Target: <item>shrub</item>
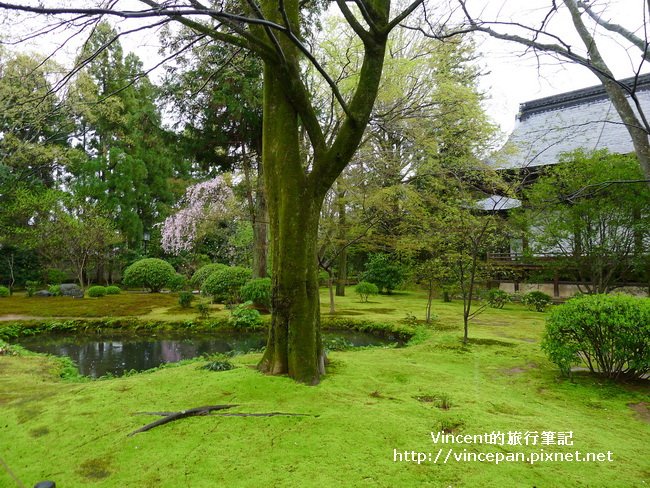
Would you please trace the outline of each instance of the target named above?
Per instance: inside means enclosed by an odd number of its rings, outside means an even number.
[[[49,294],[50,292],[52,296],[61,296],[62,294],[60,285],[50,285],[48,288]]]
[[[183,308],[189,308],[191,307],[191,303],[194,299],[194,294],[193,296],[192,292],[187,291],[183,291],[179,293],[178,304]]]
[[[230,319],[229,321],[232,326],[237,329],[252,328],[258,327],[262,323],[261,316],[258,310],[251,308],[252,302],[249,301],[241,304],[232,309]]]
[[[171,291],[175,292],[183,290],[186,286],[187,280],[185,276],[179,273],[175,273],[174,275],[167,284]]]
[[[521,302],[528,307],[529,310],[534,310],[538,312],[543,312],[546,308],[551,302],[551,297],[543,292],[537,291],[532,291],[525,294],[521,297]]]
[[[10,295],[10,289],[6,287],[2,286],[0,286],[0,297],[9,297]]]
[[[212,361],[201,367],[201,369],[212,371],[225,371],[233,369],[234,365],[227,360],[215,360],[217,361]]]
[[[163,260],[155,258],[146,258],[135,262],[125,269],[123,277],[123,281],[127,286],[149,288],[153,293],[158,292],[172,281],[176,274],[175,270],[170,264]]]
[[[404,278],[404,272],[403,267],[392,259],[388,254],[372,254],[369,261],[366,265],[366,270],[362,276],[362,281],[366,281],[375,284],[378,288],[380,292],[385,289],[389,295],[394,289],[401,284]]]
[[[639,378],[650,372],[650,299],[619,295],[586,295],[570,300],[551,311],[547,321],[542,347],[552,362],[556,364],[565,375],[570,375],[571,367],[584,361],[592,372],[598,372],[615,379],[624,376],[632,378]]]
[[[47,282],[57,285],[61,284],[65,281],[67,277],[66,273],[60,270],[56,269],[49,269],[46,271],[47,277]]]
[[[239,267],[227,267],[210,275],[204,282],[202,288],[202,294],[213,296],[213,301],[219,303],[238,303],[240,300],[240,288],[251,278],[252,272],[250,269]]]
[[[240,296],[243,301],[251,301],[255,306],[262,307],[267,309],[271,309],[271,301],[272,287],[270,278],[258,278],[249,281],[240,288]]]
[[[504,305],[512,300],[511,296],[506,292],[502,290],[498,289],[489,289],[486,294],[486,299],[490,307],[497,309],[503,309]]]
[[[200,303],[196,305],[197,312],[200,318],[205,319],[209,317],[210,315],[210,309],[208,304],[202,303]]]
[[[201,288],[204,282],[209,276],[215,272],[228,268],[228,266],[224,264],[218,263],[211,263],[203,266],[196,271],[192,276],[190,280],[190,285],[196,288]]]
[[[37,290],[38,287],[40,283],[37,281],[31,281],[29,280],[25,282],[25,286],[27,293],[28,297],[32,297]]]
[[[121,288],[117,286],[113,285],[105,287],[106,291],[106,295],[117,295],[121,293]]]
[[[90,286],[87,291],[87,295],[90,297],[102,297],[106,295],[107,293],[106,287],[102,286]]]
[[[355,292],[359,295],[361,302],[367,302],[370,295],[376,295],[380,292],[376,284],[364,281],[363,281],[358,283],[355,287]]]

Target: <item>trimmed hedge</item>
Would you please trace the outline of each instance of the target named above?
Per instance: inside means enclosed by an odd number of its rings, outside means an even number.
[[[272,286],[270,278],[258,278],[249,281],[240,288],[240,296],[242,301],[251,301],[255,306],[270,309],[271,307],[271,302]]]
[[[212,263],[203,266],[196,271],[193,275],[190,280],[190,285],[196,288],[201,288],[204,282],[209,276],[215,272],[223,270],[228,268],[228,266],[224,264],[220,263]]]
[[[146,258],[135,262],[125,269],[123,276],[123,283],[132,287],[141,287],[149,289],[153,293],[159,292],[165,287],[172,283],[176,275],[174,268],[167,262],[163,260],[155,258]]]
[[[121,293],[121,288],[120,288],[117,286],[112,285],[106,287],[106,294],[109,295],[117,295]]]
[[[102,286],[92,286],[88,288],[86,292],[89,297],[101,297],[106,296],[107,292],[107,291],[106,287]]]
[[[252,272],[250,269],[239,267],[228,267],[228,268],[215,272],[208,277],[203,283],[202,290],[203,294],[212,296],[215,303],[238,303],[241,301],[240,296],[240,288],[251,278]]]
[[[0,297],[8,297],[10,296],[10,292],[9,288],[2,286],[0,286]]]

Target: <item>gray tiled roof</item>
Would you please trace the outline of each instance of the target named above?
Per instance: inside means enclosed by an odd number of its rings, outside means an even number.
[[[519,168],[555,164],[561,154],[580,148],[587,150],[606,149],[614,153],[629,153],[634,151],[628,132],[600,85],[527,102],[521,105],[517,123],[505,146],[490,158],[490,162],[498,168]],[[650,75],[640,76],[636,92],[642,107],[650,115]]]

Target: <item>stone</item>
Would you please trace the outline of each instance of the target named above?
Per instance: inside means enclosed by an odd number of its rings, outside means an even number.
[[[47,290],[39,290],[34,293],[34,296],[39,297],[49,297],[54,295]]]
[[[83,290],[76,284],[71,283],[69,284],[61,284],[60,286],[61,296],[70,296],[76,298],[83,298],[84,294]]]

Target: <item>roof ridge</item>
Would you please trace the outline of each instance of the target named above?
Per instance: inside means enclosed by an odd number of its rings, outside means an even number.
[[[603,85],[599,84],[567,92],[528,101],[520,104],[518,119],[523,121],[531,115],[541,112],[559,109],[582,104],[588,102],[603,100],[608,98]],[[637,91],[650,90],[650,73],[648,73],[619,80],[619,82],[631,88],[635,86]]]

